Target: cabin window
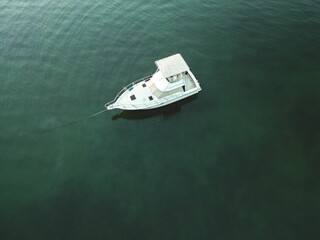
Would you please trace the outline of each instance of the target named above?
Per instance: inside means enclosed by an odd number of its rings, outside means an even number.
[[[142,85],[145,89],[146,85],[144,82]]]
[[[149,100],[152,101],[153,99],[153,97],[151,96],[149,96]]]
[[[135,95],[131,95],[130,98],[132,101],[136,99]]]

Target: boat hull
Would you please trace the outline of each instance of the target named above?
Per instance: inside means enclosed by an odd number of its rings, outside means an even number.
[[[133,105],[122,105],[115,103],[109,105],[107,104],[104,106],[109,110],[117,109],[126,110],[149,110],[158,108],[169,105],[194,95],[201,91],[201,88],[195,90],[176,97],[171,99],[166,100],[151,106],[136,106],[132,104]]]

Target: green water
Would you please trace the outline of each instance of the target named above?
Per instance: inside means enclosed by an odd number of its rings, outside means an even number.
[[[140,239],[317,239],[320,220],[319,162],[320,158],[320,2],[316,0],[251,1],[179,0],[170,2],[157,0],[110,1],[86,0],[79,1],[1,0],[0,6],[0,239]],[[113,99],[122,86],[155,71],[154,61],[177,52],[181,53],[204,89],[196,97],[164,109],[139,113],[111,111],[79,123],[48,131],[53,128],[102,110],[105,103]]]

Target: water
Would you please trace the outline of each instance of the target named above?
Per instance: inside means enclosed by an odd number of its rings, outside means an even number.
[[[111,1],[85,0],[79,1],[1,0],[0,5],[0,104],[0,239],[301,239],[317,239],[320,209],[319,172],[320,146],[319,122],[320,84],[320,4],[319,0],[299,1],[229,1],[189,0],[169,2],[157,0]],[[154,61],[177,52],[181,53],[204,89],[198,96],[168,108],[142,113],[110,111],[91,119],[51,131],[47,130],[102,110],[104,103],[112,100],[123,85],[155,71]]]

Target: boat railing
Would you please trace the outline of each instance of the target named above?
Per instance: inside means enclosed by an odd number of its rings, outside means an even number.
[[[134,81],[135,82],[132,82],[126,86],[122,88],[122,90],[118,93],[114,99],[114,100],[111,101],[105,104],[105,107],[107,107],[112,104],[116,102],[123,93],[138,83],[149,79],[153,76],[151,75],[144,77]]]

